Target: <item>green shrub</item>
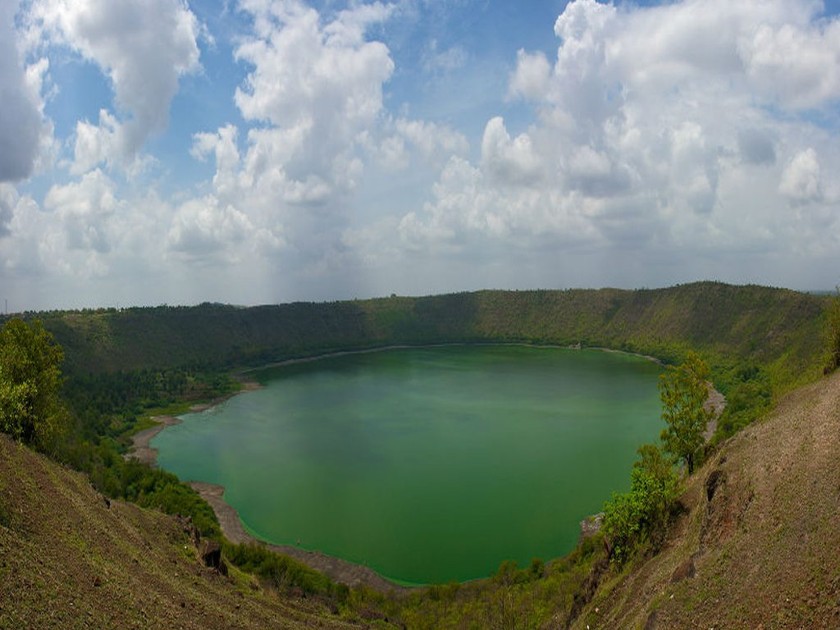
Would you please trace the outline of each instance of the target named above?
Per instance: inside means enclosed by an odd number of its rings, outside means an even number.
[[[655,549],[661,544],[674,508],[679,489],[679,480],[673,468],[672,462],[665,457],[657,446],[648,444],[639,449],[640,458],[634,465],[631,474],[631,489],[628,493],[616,494],[605,504],[603,527],[612,559],[620,564],[626,561],[640,545],[646,544]]]
[[[332,596],[341,601],[345,601],[349,593],[347,586],[335,583],[326,576],[287,556],[273,552],[264,546],[255,543],[237,544],[226,542],[222,545],[225,558],[244,571],[258,576],[268,581],[277,589],[286,592],[298,589],[309,594],[319,594]]]

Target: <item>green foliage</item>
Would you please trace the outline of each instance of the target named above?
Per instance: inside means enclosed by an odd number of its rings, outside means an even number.
[[[709,368],[695,352],[690,352],[683,363],[678,366],[669,366],[666,372],[660,376],[659,389],[663,407],[662,416],[668,426],[662,431],[661,438],[665,451],[685,462],[689,476],[693,472],[696,461],[701,454],[701,448],[704,443],[704,432],[711,417],[712,412],[704,407],[708,394]]]
[[[65,427],[67,418],[65,410],[59,399],[63,353],[39,321],[28,324],[18,318],[7,321],[0,332],[0,430],[23,442],[43,451],[53,451]]]
[[[828,356],[824,370],[826,374],[835,371],[840,365],[840,287],[838,287],[835,294],[830,301],[826,314],[826,331],[828,352]]]
[[[641,544],[648,544],[655,549],[662,541],[679,492],[679,481],[672,464],[657,446],[648,444],[638,450],[640,458],[634,465],[631,474],[631,489],[628,493],[616,494],[605,504],[604,511],[603,530],[611,550],[611,557],[620,564],[626,561]]]
[[[718,390],[725,396],[726,405],[720,418],[714,440],[719,441],[729,437],[764,414],[770,409],[773,399],[773,389],[768,375],[765,370],[754,364],[745,364],[725,373],[721,373],[719,378],[715,379]]]
[[[131,459],[122,466],[120,483],[123,498],[143,506],[160,510],[168,514],[177,514],[191,517],[193,523],[203,536],[218,538],[221,534],[216,516],[209,504],[205,501],[191,488],[182,482],[173,474],[157,469],[151,469],[147,466]]]
[[[217,371],[201,371],[190,368],[149,369],[130,372],[102,373],[71,373],[65,382],[62,393],[77,422],[77,432],[87,440],[96,440],[103,437],[124,438],[134,430],[139,419],[151,413],[174,413],[167,408],[179,409],[181,413],[188,409],[190,401],[204,400],[225,396],[238,390],[239,384],[226,373]]]
[[[303,303],[247,308],[209,304],[192,307],[160,307],[43,314],[45,324],[66,350],[69,372],[75,374],[131,372],[146,369],[190,368],[198,371],[253,365],[339,350],[358,349],[385,345],[483,341],[516,341],[539,344],[601,346],[653,355],[668,362],[679,362],[689,348],[733,360],[777,366],[780,380],[818,373],[821,349],[820,327],[825,298],[782,289],[703,282],[656,290],[485,291],[416,298],[402,297],[315,304]]]
[[[603,556],[603,546],[598,539],[593,544],[581,546],[564,558],[545,563],[535,559],[527,568],[519,569],[514,562],[503,562],[494,576],[488,579],[432,586],[424,590],[415,590],[403,597],[384,602],[368,596],[356,603],[357,608],[363,608],[366,600],[383,610],[391,620],[410,628],[537,628],[562,626],[570,611],[575,597],[582,589],[595,562]],[[353,598],[359,598],[361,594],[354,590]]]
[[[324,575],[287,556],[274,552],[262,545],[253,543],[237,544],[226,542],[222,545],[225,558],[243,570],[263,578],[270,582],[273,587],[284,592],[293,592],[296,588],[307,594],[321,594],[335,597],[340,601],[346,600],[350,590],[344,585],[335,583]]]

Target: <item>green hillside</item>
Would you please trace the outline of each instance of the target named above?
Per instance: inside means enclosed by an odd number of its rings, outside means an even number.
[[[245,308],[212,304],[189,307],[166,307],[39,314],[66,353],[66,368],[71,372],[109,372],[186,366],[237,367],[338,350],[390,345],[453,342],[520,342],[548,344],[600,346],[651,354],[669,361],[689,346],[721,360],[750,361],[773,366],[788,374],[812,375],[816,369],[814,359],[822,344],[821,317],[827,298],[781,289],[706,282],[654,290],[485,291],[418,298],[398,297],[330,303],[303,303]]]
[[[386,628],[385,617],[409,627],[561,627],[569,623],[613,627],[689,627],[708,592],[729,600],[728,622],[746,618],[752,580],[740,568],[753,561],[754,573],[781,556],[795,571],[779,565],[760,581],[762,599],[769,605],[790,594],[804,601],[797,616],[785,617],[786,608],[749,618],[772,628],[778,620],[822,621],[837,613],[828,604],[809,616],[809,606],[837,589],[836,567],[807,562],[788,548],[803,531],[809,558],[836,546],[836,481],[831,462],[838,395],[837,376],[784,397],[785,392],[818,378],[831,353],[824,328],[831,298],[778,289],[705,282],[657,290],[486,291],[427,297],[399,297],[319,304],[305,303],[247,308],[215,305],[26,314],[26,319],[40,319],[64,350],[65,399],[71,421],[65,443],[54,456],[89,475],[73,473],[0,436],[0,575],[8,587],[0,597],[0,626],[44,627],[84,619],[95,625],[159,627],[288,627],[372,621]],[[624,567],[611,565],[597,536],[568,557],[519,569],[508,563],[491,579],[390,596],[358,588],[338,593],[332,584],[262,550],[224,546],[234,575],[224,580],[202,568],[174,519],[117,501],[109,505],[97,492],[175,514],[190,514],[204,535],[219,537],[218,527],[207,505],[172,475],[122,458],[130,432],[142,426],[148,413],[173,413],[188,401],[226,395],[237,389],[229,374],[289,358],[402,344],[510,342],[601,347],[652,355],[666,362],[679,362],[693,349],[711,365],[714,385],[726,395],[727,405],[705,467],[689,479],[680,503],[683,509],[660,554],[647,550]],[[707,482],[713,469],[722,471],[737,501],[718,512]],[[771,422],[726,439],[771,409],[776,400],[787,401]],[[718,539],[743,504],[736,543],[723,546]],[[705,607],[701,616],[706,628],[719,620],[713,609]],[[781,474],[795,481],[783,486],[774,483]],[[254,571],[259,578],[241,574],[236,566]],[[135,606],[130,603],[141,592],[149,595]],[[669,591],[675,598],[663,603],[661,593]],[[800,478],[809,492],[797,491]]]

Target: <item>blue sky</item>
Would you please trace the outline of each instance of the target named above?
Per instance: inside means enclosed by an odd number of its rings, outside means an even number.
[[[11,310],[218,301],[246,304],[442,292],[485,288],[650,287],[704,279],[823,290],[840,282],[840,26],[838,1],[788,0],[742,3],[719,0],[660,2],[405,0],[391,2],[272,0],[84,0],[0,0],[0,86],[6,106],[0,121],[0,294]]]

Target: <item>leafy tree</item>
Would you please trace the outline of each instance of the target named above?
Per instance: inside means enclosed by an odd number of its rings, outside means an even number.
[[[664,450],[685,463],[689,474],[692,474],[704,442],[704,432],[713,412],[705,408],[708,392],[707,383],[709,376],[709,368],[696,353],[689,352],[684,363],[678,366],[669,366],[668,370],[660,376],[659,388],[663,409],[662,416],[668,426],[661,433]]]
[[[639,544],[648,543],[655,548],[661,543],[679,491],[679,479],[674,471],[672,463],[656,445],[646,444],[639,448],[640,459],[634,464],[631,474],[631,489],[628,493],[616,494],[605,504],[603,526],[612,558],[620,563],[625,562]]]
[[[0,431],[10,434],[14,438],[42,450],[53,448],[58,437],[66,425],[66,413],[59,399],[61,380],[60,366],[63,360],[63,352],[38,320],[29,325],[20,319],[13,319],[8,321],[0,331]]]

